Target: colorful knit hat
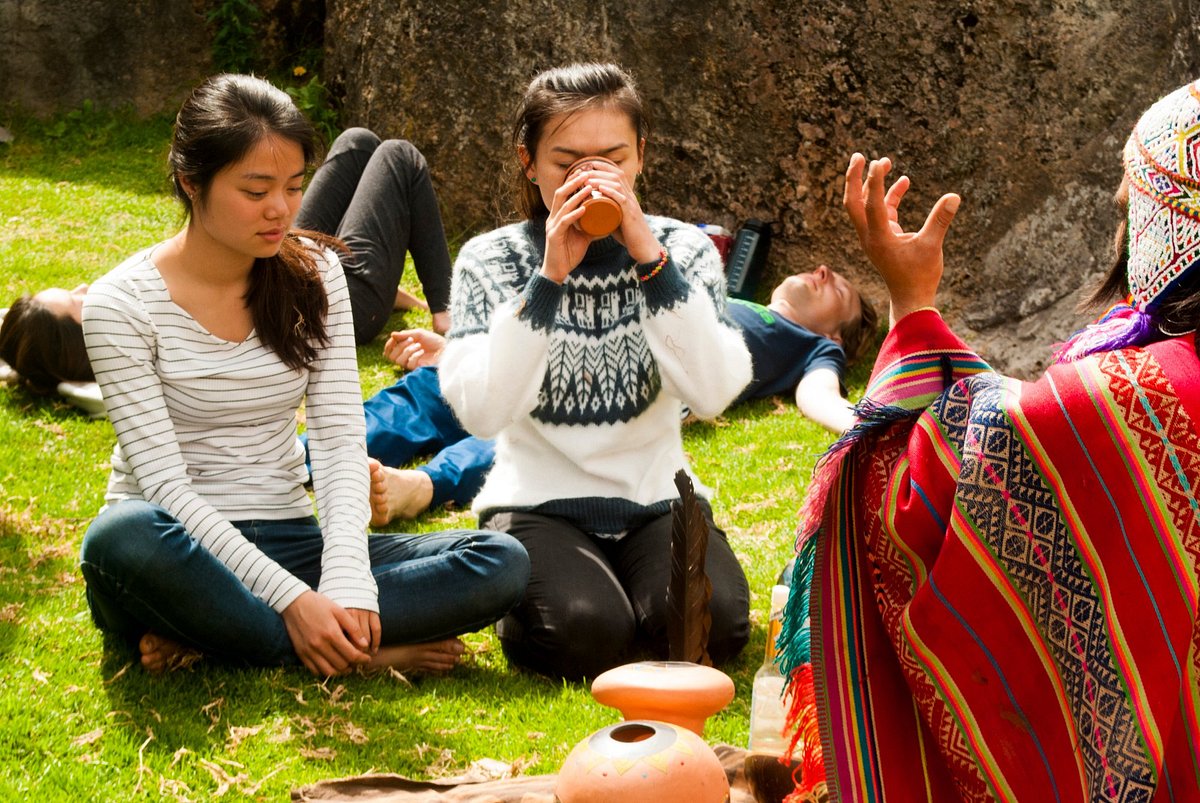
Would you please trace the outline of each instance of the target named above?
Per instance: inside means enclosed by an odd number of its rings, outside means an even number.
[[[1129,191],[1128,214],[1128,299],[1110,309],[1095,323],[1073,336],[1056,354],[1058,361],[1070,361],[1093,353],[1144,344],[1155,338],[1155,308],[1200,261],[1200,80],[1180,88],[1160,99],[1142,115],[1125,146],[1123,160]]]

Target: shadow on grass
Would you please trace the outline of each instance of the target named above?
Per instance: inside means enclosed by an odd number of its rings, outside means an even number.
[[[0,162],[6,174],[53,181],[83,182],[139,194],[156,194],[168,191],[166,159],[171,134],[172,118],[163,116],[140,119],[130,111],[109,111],[83,108],[45,121],[18,115],[6,123],[14,137],[12,142],[0,146]]]
[[[74,567],[78,536],[85,522],[71,519],[39,519],[27,512],[5,504],[0,506],[0,660],[6,658],[41,600],[67,592],[80,581]]]
[[[403,677],[387,672],[319,680],[301,669],[263,669],[231,667],[203,661],[191,667],[156,676],[145,673],[122,644],[107,638],[100,673],[111,725],[124,731],[128,740],[142,743],[139,759],[159,777],[198,788],[194,776],[216,776],[221,766],[250,768],[231,785],[244,792],[278,770],[274,783],[290,788],[325,778],[385,771],[421,777],[455,774],[477,759],[502,757],[536,766],[537,741],[549,715],[580,717],[585,726],[606,724],[612,717],[594,705],[580,706],[587,698],[586,689],[505,670],[489,653],[443,677]],[[556,747],[552,764],[538,771],[550,771],[561,760]]]

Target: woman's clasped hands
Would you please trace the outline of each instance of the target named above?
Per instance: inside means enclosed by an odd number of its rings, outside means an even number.
[[[357,665],[368,663],[379,650],[381,631],[380,619],[377,613],[365,610],[344,608],[317,591],[308,590],[302,593],[283,612],[282,616],[296,653],[304,665],[317,676],[329,676],[342,674]]]

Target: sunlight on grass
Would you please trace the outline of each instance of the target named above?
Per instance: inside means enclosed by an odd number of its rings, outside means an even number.
[[[38,398],[18,387],[0,390],[0,636],[0,800],[206,799],[226,791],[261,799],[283,799],[291,788],[325,778],[377,771],[427,777],[454,775],[479,758],[500,759],[523,773],[554,772],[576,741],[617,717],[592,701],[586,687],[511,671],[491,630],[467,637],[473,656],[449,677],[354,676],[321,682],[299,670],[244,671],[203,663],[165,677],[148,678],[118,645],[106,643],[90,622],[76,556],[83,531],[102,503],[113,437],[107,421],[92,421],[55,399]],[[94,280],[132,253],[172,233],[179,209],[166,193],[163,161],[169,121],[92,117],[60,131],[48,125],[15,121],[16,141],[0,150],[0,306],[20,293]],[[684,443],[699,477],[716,491],[713,507],[747,573],[753,593],[751,644],[727,670],[736,682],[737,697],[708,727],[708,741],[745,744],[751,679],[763,655],[769,588],[790,554],[796,514],[814,462],[830,438],[782,399],[749,403],[716,421],[686,426]],[[394,381],[396,370],[382,357],[380,340],[358,349],[364,396]],[[439,511],[395,528],[419,532],[475,524],[468,511]],[[394,315],[392,328],[429,325],[426,313]],[[865,372],[852,375],[852,391],[861,392]],[[404,284],[420,292],[410,268]]]

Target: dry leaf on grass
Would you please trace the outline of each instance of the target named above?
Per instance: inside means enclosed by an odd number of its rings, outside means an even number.
[[[219,724],[221,717],[221,710],[225,704],[225,697],[220,697],[213,700],[201,707],[200,712],[208,717],[210,720],[209,732]]]
[[[229,739],[226,744],[226,749],[230,751],[234,751],[240,746],[241,742],[250,737],[256,735],[262,730],[263,725],[246,727],[232,726],[229,727]]]
[[[111,677],[106,680],[102,681],[102,685],[110,685],[125,674],[133,666],[132,662],[126,664]]]
[[[518,765],[514,762],[506,762],[489,758],[483,758],[472,762],[468,768],[468,774],[474,776],[478,775],[483,780],[501,780],[513,777],[518,773]]]
[[[172,756],[172,759],[168,767],[168,769],[175,767],[177,763],[181,760],[183,756],[191,752],[185,747],[179,747]]]
[[[97,741],[103,736],[104,728],[98,728],[77,737],[71,741],[71,745],[75,747],[90,745]]]
[[[346,739],[354,744],[360,745],[368,742],[369,738],[364,730],[348,720],[343,720],[341,723],[342,731]]]
[[[19,624],[22,620],[20,613],[23,607],[23,603],[11,603],[0,608],[0,623],[4,623]]]
[[[255,796],[264,783],[287,767],[288,762],[284,762],[265,775],[257,782],[240,790],[243,795],[248,796]]]
[[[161,797],[172,797],[177,801],[191,801],[193,793],[186,783],[180,780],[160,777],[158,790]]]
[[[332,748],[326,747],[313,749],[309,748],[302,748],[298,751],[302,757],[313,760],[320,760],[327,761],[334,760],[337,754]]]
[[[316,735],[318,729],[316,724],[310,717],[299,717],[294,720],[301,730],[302,738],[309,739]]]
[[[217,790],[212,793],[211,797],[221,797],[233,786],[238,785],[250,779],[246,773],[239,773],[235,775],[231,775],[220,765],[204,759],[199,759],[198,764],[209,773],[217,784]]]
[[[292,730],[290,725],[285,723],[279,728],[270,733],[266,740],[269,744],[278,744],[285,743],[292,740],[293,736]]]
[[[432,778],[443,777],[448,773],[454,762],[454,755],[453,751],[447,748],[442,748],[438,752],[434,761],[426,766],[425,773]],[[428,745],[423,745],[419,746],[428,749]]]

